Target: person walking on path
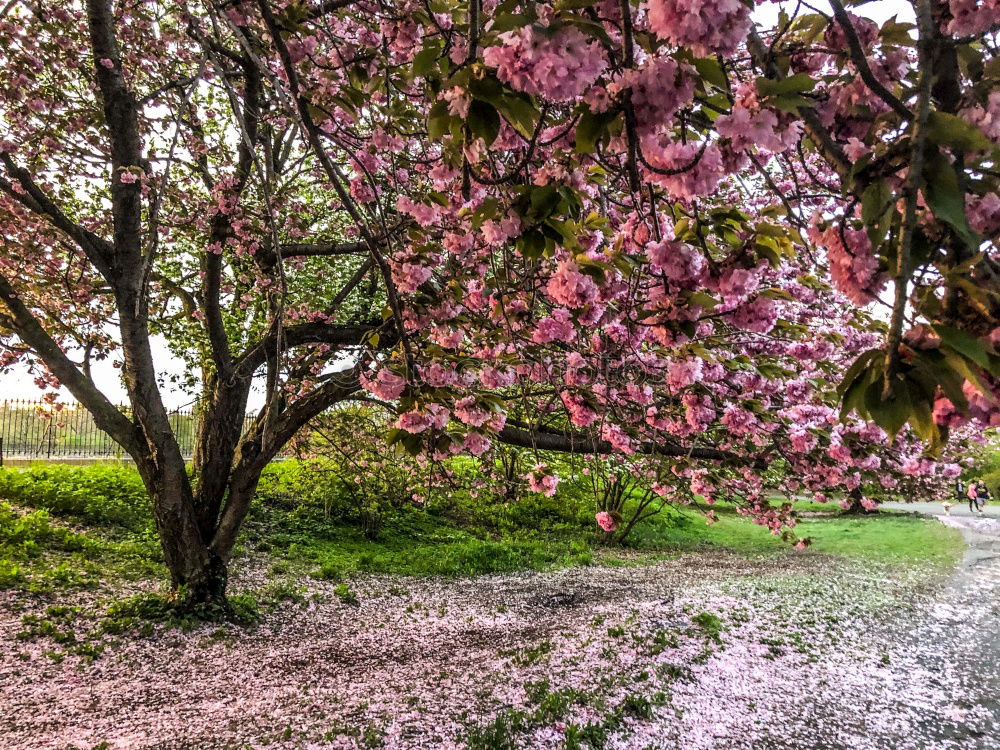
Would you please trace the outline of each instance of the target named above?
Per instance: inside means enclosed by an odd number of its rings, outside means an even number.
[[[990,493],[985,483],[981,481],[977,483],[976,498],[977,510],[980,516],[984,515],[983,510],[987,501],[990,499]]]
[[[978,511],[978,503],[977,482],[973,481],[969,483],[966,494],[968,499],[970,513]]]

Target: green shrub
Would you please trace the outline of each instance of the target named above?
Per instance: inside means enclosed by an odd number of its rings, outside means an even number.
[[[339,583],[334,589],[334,593],[341,602],[350,606],[356,607],[360,606],[360,602],[357,596],[349,587],[346,583]]]
[[[21,505],[44,510],[58,516],[73,516],[94,525],[123,527],[133,531],[151,529],[152,522],[151,507],[147,493],[137,472],[133,467],[120,464],[96,464],[88,466],[72,466],[52,464],[37,464],[25,469],[0,469],[0,498]]]

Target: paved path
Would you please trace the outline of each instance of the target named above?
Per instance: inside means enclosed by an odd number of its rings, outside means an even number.
[[[952,707],[944,712],[929,710],[918,720],[915,734],[921,738],[926,747],[945,748],[979,748],[989,750],[1000,748],[1000,595],[1000,503],[986,505],[983,518],[970,512],[967,505],[953,507],[949,516],[938,503],[909,504],[887,504],[882,507],[926,513],[961,531],[968,545],[963,563],[937,601],[920,617],[897,651],[908,652],[916,669],[923,671],[930,685],[943,688],[951,694]]]
[[[880,507],[888,509],[913,512],[943,517],[945,514],[941,503],[917,502],[913,503],[884,503]],[[961,518],[973,518],[978,516],[970,512],[967,501],[960,505],[956,503],[951,511],[950,516]],[[1000,519],[1000,503],[994,501],[987,503],[984,509],[984,516],[994,519]]]

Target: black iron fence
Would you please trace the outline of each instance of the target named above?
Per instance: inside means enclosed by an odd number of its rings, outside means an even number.
[[[98,428],[89,412],[77,403],[64,403],[50,404],[40,400],[0,400],[0,463],[4,457],[20,459],[54,459],[127,458],[121,448],[107,435]],[[184,456],[189,458],[193,450],[197,427],[197,412],[193,409],[181,409],[170,412],[169,419]],[[250,414],[245,416],[244,429],[248,427],[256,415]],[[131,412],[128,407],[120,406],[121,411],[127,415]]]

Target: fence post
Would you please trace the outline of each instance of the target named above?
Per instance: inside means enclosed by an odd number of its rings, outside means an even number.
[[[3,468],[3,438],[4,437],[0,436],[0,468]]]

